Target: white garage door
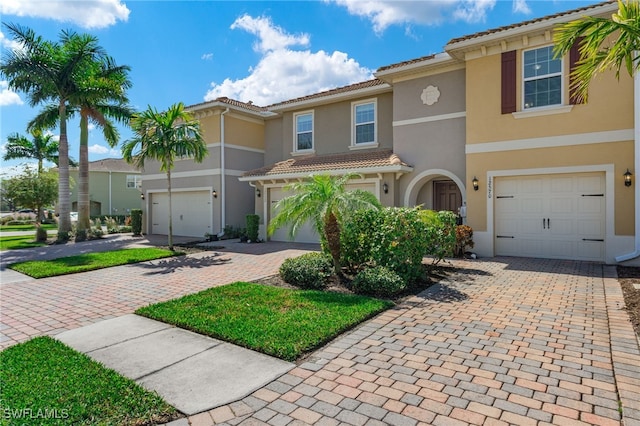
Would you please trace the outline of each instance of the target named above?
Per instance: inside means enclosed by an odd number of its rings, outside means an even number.
[[[210,192],[206,191],[190,191],[186,192],[172,192],[172,209],[173,235],[182,236],[203,237],[206,232],[211,232],[212,210],[210,199]],[[168,234],[168,193],[152,193],[151,215],[152,219],[151,233],[164,235]]]
[[[294,240],[295,242],[310,243],[319,243],[319,237],[310,223],[306,223],[301,229],[299,229]],[[275,209],[275,204],[283,198],[290,195],[281,188],[270,188],[271,217],[275,217],[277,213]],[[270,238],[273,241],[292,241],[289,237],[289,226],[277,229]],[[353,190],[357,189],[366,190],[375,194],[375,184],[371,183],[359,183],[357,184],[351,184],[347,185],[347,190]]]
[[[496,255],[600,261],[604,260],[605,240],[605,179],[603,173],[582,173],[578,174],[508,177],[495,179],[495,239]]]

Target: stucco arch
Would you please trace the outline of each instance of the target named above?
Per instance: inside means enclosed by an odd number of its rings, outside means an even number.
[[[404,203],[404,207],[411,207],[416,205],[418,194],[423,185],[434,178],[444,176],[452,180],[457,185],[460,190],[463,202],[466,202],[466,191],[464,183],[458,176],[448,170],[440,169],[430,169],[422,172],[415,176],[409,183],[405,192]]]

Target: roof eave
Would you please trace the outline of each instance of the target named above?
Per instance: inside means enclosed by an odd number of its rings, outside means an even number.
[[[390,77],[403,76],[431,69],[445,66],[459,62],[458,60],[450,55],[446,52],[436,54],[434,58],[428,59],[421,61],[380,71],[375,72],[374,76],[384,81],[392,80],[388,78]]]
[[[392,86],[386,83],[355,90],[342,92],[325,96],[320,96],[295,102],[279,104],[277,104],[267,107],[273,111],[284,111],[298,109],[301,107],[306,107],[338,101],[345,100],[370,95],[384,93],[388,92],[392,90]]]
[[[253,115],[262,118],[269,117],[276,114],[270,111],[257,111],[231,104],[219,101],[210,101],[185,107],[185,111],[194,112],[210,109],[219,108],[224,109],[228,109]]]
[[[331,169],[308,172],[287,173],[267,175],[260,175],[239,177],[239,181],[244,182],[249,182],[294,179],[307,178],[312,175],[322,174],[339,175],[343,175],[348,173],[365,174],[390,173],[408,173],[413,171],[413,167],[406,165],[389,165],[385,166],[360,168]]]
[[[573,13],[539,21],[529,24],[499,31],[481,36],[474,37],[445,45],[445,51],[454,57],[460,57],[455,53],[460,52],[479,45],[495,44],[503,39],[520,36],[530,32],[556,26],[556,25],[578,19],[584,16],[592,16],[617,11],[618,7],[617,3],[609,3],[594,7],[588,10],[581,10]]]

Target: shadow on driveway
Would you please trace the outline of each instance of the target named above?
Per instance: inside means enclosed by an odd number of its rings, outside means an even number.
[[[149,270],[141,275],[147,276],[174,273],[182,269],[196,269],[225,264],[232,260],[229,258],[222,258],[222,253],[215,253],[199,257],[182,255],[151,262],[146,262],[135,265],[136,267]]]

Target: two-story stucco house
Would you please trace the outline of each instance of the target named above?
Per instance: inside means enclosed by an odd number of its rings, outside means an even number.
[[[567,57],[555,58],[553,52],[553,32],[557,25],[586,15],[609,17],[617,10],[617,4],[611,2],[453,39],[444,47],[448,54],[464,62],[466,71],[466,177],[469,188],[475,177],[477,190],[467,190],[468,223],[474,230],[475,249],[483,256],[505,255],[613,262],[638,249],[638,184],[625,185],[625,172],[639,170],[638,84],[623,71],[617,80],[613,71],[598,76],[592,81],[587,103],[578,103],[570,90],[570,72],[580,54],[575,47]]]

